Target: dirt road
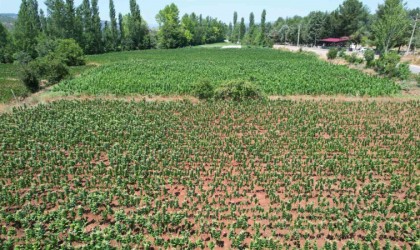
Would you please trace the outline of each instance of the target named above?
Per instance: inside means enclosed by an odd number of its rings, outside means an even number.
[[[302,50],[315,53],[326,60],[327,56],[328,50],[314,47],[302,47]],[[298,51],[300,47],[287,45],[274,45],[273,48],[276,49],[286,49],[292,51]],[[410,65],[410,69],[413,74],[420,74],[420,66],[412,65]]]

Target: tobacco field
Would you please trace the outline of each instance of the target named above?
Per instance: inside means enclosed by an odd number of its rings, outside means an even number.
[[[94,100],[90,101],[61,101],[32,108],[16,108],[13,113],[0,115],[0,245],[4,249],[72,249],[76,248],[93,249],[304,249],[419,249],[420,189],[419,177],[420,141],[420,101],[413,101],[400,103],[287,101],[194,104],[187,102],[155,103]]]
[[[153,95],[191,95],[194,84],[206,79],[217,86],[228,81],[240,79],[250,81],[261,88],[266,94],[273,95],[334,95],[338,94],[356,96],[381,96],[397,94],[401,90],[400,86],[391,80],[367,75],[361,72],[342,65],[334,65],[319,59],[314,55],[302,53],[296,53],[266,49],[251,49],[229,50],[196,48],[188,49],[158,50],[123,53],[112,53],[104,55],[89,57],[89,61],[101,66],[91,70],[84,71],[80,77],[63,82],[53,89],[68,94],[88,94],[92,95],[103,94],[126,95],[134,94]]]

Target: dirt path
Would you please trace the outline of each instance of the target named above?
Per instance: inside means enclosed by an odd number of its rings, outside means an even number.
[[[327,60],[327,56],[328,50],[314,47],[301,47],[302,48],[303,51],[312,52],[316,54],[321,58],[325,60]],[[301,48],[296,46],[284,45],[274,45],[273,48],[276,49],[283,49],[295,52],[296,51],[297,51]],[[410,67],[411,72],[414,74],[420,74],[420,66],[415,65],[411,64]],[[362,54],[359,55],[362,56]],[[403,60],[404,62],[404,57]]]
[[[193,103],[199,103],[199,100],[197,98],[190,96],[154,96],[134,95],[119,97],[112,95],[93,96],[85,95],[77,95],[71,96],[63,95],[59,93],[49,91],[49,89],[45,89],[45,90],[35,93],[21,101],[18,102],[14,101],[10,103],[0,103],[0,113],[7,113],[12,112],[13,108],[22,107],[34,107],[41,104],[46,104],[51,103],[62,100],[75,101],[98,100],[104,100],[121,101],[132,102],[130,101],[139,102],[145,101],[148,102],[162,102],[183,101],[187,100]]]
[[[45,90],[34,94],[20,102],[14,102],[6,104],[0,104],[0,113],[8,113],[12,112],[13,108],[22,107],[35,107],[38,105],[51,103],[62,100],[75,101],[98,100],[124,101],[129,102],[133,101],[138,102],[146,101],[147,102],[162,102],[185,101],[189,101],[195,104],[201,103],[199,99],[191,96],[153,96],[135,95],[120,97],[111,95],[93,96],[86,95],[66,96],[59,93],[51,92],[47,89]],[[335,96],[320,96],[298,95],[293,95],[291,96],[269,96],[269,100],[275,101],[278,100],[305,101],[322,101],[345,102],[364,102],[368,101],[373,102],[405,102],[415,100],[420,100],[420,95],[404,95],[393,97],[359,97],[343,96],[339,95]]]

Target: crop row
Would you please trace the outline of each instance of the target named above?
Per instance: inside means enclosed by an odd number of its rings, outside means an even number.
[[[187,102],[164,103],[93,101],[62,101],[47,105],[42,105],[32,109],[15,109],[14,114],[0,115],[0,244],[6,248],[21,246],[36,248],[75,248],[79,247],[132,248],[186,248],[317,249],[419,249],[420,187],[419,182],[420,102],[384,103],[295,102],[291,101],[236,103],[206,103],[194,105]]]
[[[194,84],[205,79],[209,80],[217,86],[227,81],[240,79],[252,81],[268,94],[273,95],[290,95],[294,94],[315,95],[329,95],[342,94],[346,95],[375,96],[391,95],[399,92],[401,88],[390,80],[371,76],[343,66],[333,65],[320,60],[312,55],[265,49],[224,50],[216,49],[180,49],[178,50],[164,51],[160,50],[137,53],[130,56],[123,54],[115,54],[116,63],[108,63],[98,68],[85,72],[81,77],[65,82],[53,89],[57,91],[62,91],[71,94],[77,93],[98,94],[115,94],[119,95],[136,94],[177,95],[191,94]],[[126,60],[120,60],[126,56]]]

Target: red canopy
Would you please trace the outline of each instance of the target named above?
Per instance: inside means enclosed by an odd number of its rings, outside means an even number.
[[[335,43],[345,42],[349,40],[349,38],[347,37],[343,37],[339,38],[328,38],[320,40],[320,41],[324,42]]]

